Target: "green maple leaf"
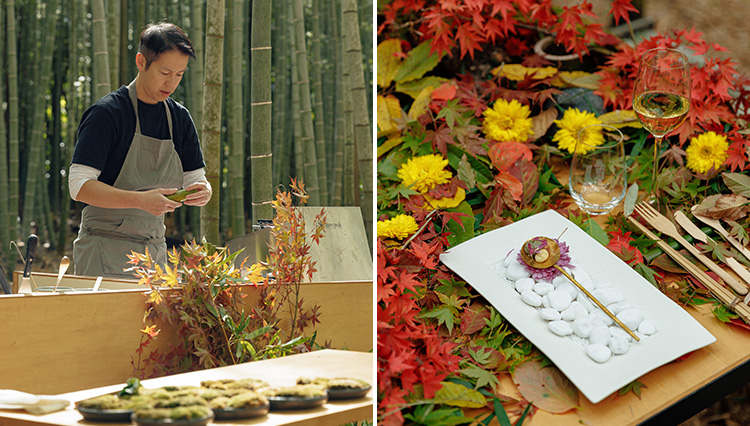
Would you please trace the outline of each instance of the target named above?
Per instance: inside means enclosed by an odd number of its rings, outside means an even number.
[[[456,294],[452,294],[449,296],[438,292],[435,293],[443,304],[421,315],[422,318],[433,318],[437,319],[439,325],[445,325],[449,332],[452,332],[460,308],[466,303],[466,299],[462,299]]]
[[[737,318],[737,315],[730,311],[723,305],[719,305],[712,310],[712,311],[717,318],[718,319],[723,322],[729,322],[733,319]]]
[[[641,388],[647,388],[646,385],[638,381],[634,381],[619,390],[618,396],[623,396],[630,392],[634,393],[641,400]]]
[[[652,269],[645,265],[645,263],[639,263],[634,266],[634,270],[637,272],[653,285],[657,287],[656,276],[656,272]]]
[[[458,372],[475,381],[475,389],[479,389],[488,386],[494,387],[499,384],[499,381],[493,372],[484,369],[471,363],[470,365],[465,368],[458,370]]]
[[[462,108],[459,104],[457,99],[451,99],[446,102],[446,106],[437,114],[437,119],[444,119],[449,128],[453,129],[457,125],[465,125],[465,119],[463,113],[465,108]]]
[[[433,318],[437,319],[439,325],[445,324],[449,331],[451,331],[455,323],[455,317],[453,313],[448,307],[442,306],[433,309],[421,315],[422,318]]]

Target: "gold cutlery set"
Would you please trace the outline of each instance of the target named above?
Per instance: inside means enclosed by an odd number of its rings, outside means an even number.
[[[727,257],[725,262],[741,279],[740,281],[704,255],[695,247],[684,239],[677,227],[666,217],[660,213],[647,203],[641,202],[635,206],[635,210],[647,223],[660,232],[673,238],[709,269],[721,278],[732,290],[723,286],[653,233],[630,215],[627,219],[650,239],[655,240],[658,246],[678,264],[702,283],[718,300],[737,314],[745,322],[750,324],[750,294],[747,289],[750,284],[750,274],[745,267],[732,257]],[[681,211],[675,211],[675,221],[679,224],[694,238],[699,241],[708,242],[709,238]],[[693,215],[699,220],[714,228],[744,255],[750,260],[750,252],[737,241],[728,234],[717,220],[701,216]],[[744,300],[739,296],[745,296]]]

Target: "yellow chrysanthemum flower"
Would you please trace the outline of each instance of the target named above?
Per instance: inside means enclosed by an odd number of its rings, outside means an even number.
[[[386,238],[403,239],[409,236],[418,230],[418,226],[414,218],[411,216],[400,214],[391,219],[377,222],[377,238]]]
[[[413,189],[422,193],[428,192],[438,185],[448,182],[452,177],[452,173],[444,168],[448,165],[448,161],[441,156],[436,154],[431,154],[412,158],[402,165],[396,175],[401,179],[403,184],[407,186],[411,186]]]
[[[491,108],[486,109],[483,114],[484,116],[483,129],[488,138],[496,141],[503,142],[511,141],[518,142],[524,142],[530,138],[533,134],[533,120],[529,118],[530,112],[529,108],[514,99],[509,102],[503,99],[498,99]]]
[[[689,147],[686,149],[687,167],[694,172],[703,174],[707,172],[712,168],[717,169],[722,166],[728,157],[728,150],[729,146],[725,135],[719,135],[712,131],[710,131],[693,138],[692,137]]]
[[[571,108],[566,110],[562,119],[553,121],[559,128],[552,140],[558,143],[558,148],[567,150],[570,153],[585,153],[594,149],[580,144],[576,149],[579,131],[587,126],[602,123],[592,112],[581,111],[576,108]],[[585,130],[581,135],[583,142],[590,146],[597,146],[604,143],[604,137],[600,129],[594,128]]]
[[[455,196],[450,198],[446,197],[437,199],[427,194],[424,194],[425,200],[429,203],[424,206],[425,209],[430,209],[434,208],[439,209],[445,209],[457,207],[465,198],[465,190],[458,186]]]

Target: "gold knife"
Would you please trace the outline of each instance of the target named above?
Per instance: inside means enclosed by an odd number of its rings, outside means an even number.
[[[674,217],[677,223],[695,239],[705,243],[712,242],[714,241],[709,237],[698,227],[680,210],[676,210],[674,213]],[[745,283],[745,285],[750,285],[750,273],[738,262],[733,258],[727,256],[725,262]],[[737,291],[739,292],[738,288],[735,287],[730,280],[726,280],[723,276],[722,278]],[[744,288],[745,293],[740,293],[743,294],[747,293],[747,288]]]

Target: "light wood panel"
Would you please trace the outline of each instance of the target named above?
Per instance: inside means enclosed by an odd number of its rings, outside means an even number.
[[[131,359],[139,345],[145,309],[145,296],[142,289],[101,292],[78,292],[54,294],[8,295],[0,297],[0,323],[4,325],[0,347],[0,387],[35,393],[54,394],[124,382],[132,373]],[[373,349],[373,290],[371,281],[354,282],[304,283],[301,293],[307,303],[320,305],[320,324],[316,325],[318,343],[330,342],[330,347],[358,351],[369,351]],[[165,348],[175,337],[168,327],[163,327],[157,341],[159,347]],[[261,289],[245,286],[247,304],[257,301]],[[43,281],[50,277],[37,274],[37,285],[48,285]],[[74,286],[73,278],[60,284]],[[106,280],[101,286],[108,287]]]

